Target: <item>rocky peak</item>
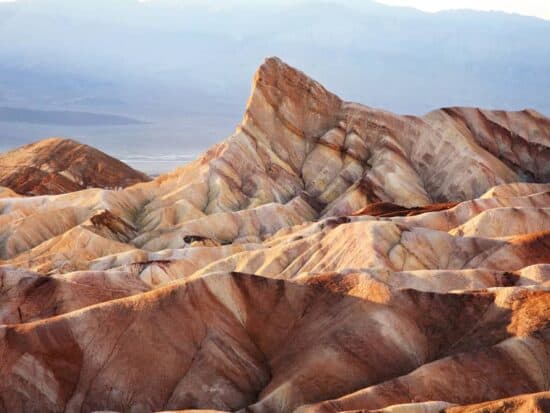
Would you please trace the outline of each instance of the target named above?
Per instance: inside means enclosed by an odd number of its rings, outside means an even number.
[[[297,135],[306,138],[318,138],[328,129],[336,124],[343,100],[328,91],[319,83],[312,79],[302,72],[290,66],[277,57],[269,57],[259,68],[254,77],[251,94],[246,107],[246,113],[242,125],[246,127],[251,122],[263,130],[269,130],[275,123],[280,122],[279,127],[285,127]]]
[[[133,169],[122,162],[96,149],[71,139],[59,138],[50,138],[26,145],[0,155],[0,185],[8,187],[21,194],[30,195],[56,194],[71,192],[90,187],[112,188],[125,187],[140,182],[145,182],[150,180],[146,175]]]

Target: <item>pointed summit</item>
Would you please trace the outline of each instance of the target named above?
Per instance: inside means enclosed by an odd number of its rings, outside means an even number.
[[[287,64],[277,57],[268,57],[255,74],[243,124],[245,128],[251,121],[264,130],[268,130],[274,126],[285,127],[297,135],[308,138],[318,137],[328,129],[335,125],[342,106],[342,100],[334,94],[328,91],[319,83],[300,71]]]

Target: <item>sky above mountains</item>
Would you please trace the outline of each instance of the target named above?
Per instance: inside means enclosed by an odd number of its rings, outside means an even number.
[[[1,122],[0,148],[52,135],[69,136],[93,143],[98,139],[103,150],[107,142],[116,141],[123,151],[143,146],[149,141],[168,141],[182,150],[201,150],[226,136],[238,122],[248,96],[253,73],[267,56],[277,56],[305,72],[345,99],[401,113],[422,114],[439,107],[456,105],[517,110],[530,107],[550,116],[550,21],[496,12],[446,11],[435,14],[363,0],[342,0],[262,1],[260,6],[250,0],[159,0],[143,3],[132,0],[21,0],[0,5],[0,107],[51,111],[86,112],[125,116],[148,122],[140,129],[97,129],[67,129],[64,125],[26,126],[18,116],[18,123]]]
[[[546,19],[550,19],[550,4],[545,0],[524,0],[520,2],[516,0],[375,0],[379,3],[393,6],[412,7],[423,11],[432,12],[438,12],[444,10],[452,10],[465,9],[489,11],[498,11],[518,14]],[[173,3],[178,3],[186,5],[193,4],[197,4],[198,0],[173,0]],[[303,0],[276,0],[280,5]],[[147,3],[160,0],[134,0],[140,3]],[[0,0],[0,3],[14,2],[18,0]],[[261,5],[256,1],[248,0],[257,7]],[[223,7],[222,3],[229,3],[218,0],[218,7]],[[263,0],[268,2],[275,0]],[[19,0],[20,2],[26,0]]]
[[[510,13],[515,13],[550,20],[550,3],[546,0],[524,0],[520,1],[514,0],[376,0],[380,3],[396,6],[414,7],[420,10],[431,12],[438,12],[443,10],[460,9],[465,9],[489,11],[500,11]]]

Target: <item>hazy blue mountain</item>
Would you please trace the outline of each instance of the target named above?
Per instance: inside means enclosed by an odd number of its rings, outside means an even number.
[[[142,124],[146,122],[128,117],[114,115],[72,111],[53,111],[26,109],[0,106],[0,122],[12,122],[51,125],[89,126],[122,125],[127,125]]]
[[[500,13],[460,11],[429,14],[410,9],[390,7],[364,0],[278,1],[159,0],[143,3],[131,0],[77,2],[69,0],[21,0],[0,5],[0,105],[35,109],[97,112],[148,120],[177,138],[178,151],[202,149],[219,140],[237,123],[247,97],[253,72],[266,56],[276,55],[305,71],[344,98],[402,113],[421,114],[440,106],[463,105],[514,110],[529,107],[549,115],[550,107],[550,21]],[[230,119],[230,124],[211,131],[212,135],[188,134],[188,129],[176,126],[184,124],[197,131],[206,118],[216,125],[215,118]],[[6,124],[0,124],[5,136],[19,133]],[[151,137],[138,132],[134,139],[145,143]],[[33,140],[39,138],[32,129],[24,139]],[[111,132],[108,128],[98,133],[106,140]],[[56,132],[63,134],[70,131],[59,127]]]

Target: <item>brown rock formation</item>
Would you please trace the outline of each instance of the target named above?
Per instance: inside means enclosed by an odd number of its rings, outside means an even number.
[[[544,413],[550,411],[550,392],[540,392],[542,393],[537,393],[500,400],[487,402],[479,404],[460,407],[447,408],[444,413]]]
[[[408,208],[386,202],[377,202],[368,205],[360,210],[356,211],[351,215],[355,216],[366,215],[380,217],[412,216],[422,214],[428,212],[432,212],[444,210],[452,208],[458,204],[457,202],[452,202],[433,204],[417,207]]]
[[[0,154],[0,184],[9,188],[20,194],[29,195],[59,194],[76,191],[90,187],[107,188],[121,188],[140,182],[145,182],[150,180],[146,175],[131,168],[122,162],[88,146],[69,139],[49,138]]]
[[[24,407],[24,411],[91,410],[105,409],[155,411],[163,408],[198,407],[236,410],[251,404],[248,411],[289,411],[303,404],[406,373],[418,367],[432,372],[427,376],[414,372],[405,377],[418,397],[443,396],[468,401],[543,390],[546,364],[537,364],[545,355],[548,295],[542,292],[494,293],[433,294],[407,290],[365,298],[337,294],[321,288],[238,274],[220,274],[107,303],[39,322],[6,326],[2,331],[4,360],[0,390],[7,411]],[[408,400],[412,396],[396,386],[395,396],[385,391],[381,402],[374,392],[370,406],[376,407]],[[488,369],[498,369],[484,388],[473,377],[484,377]],[[436,390],[427,382],[413,382],[419,375],[441,383],[441,390]],[[515,372],[513,379],[499,380],[507,369]],[[105,398],[105,385],[117,389]],[[158,334],[169,334],[169,339],[159,340]],[[31,375],[37,368],[42,373],[38,376]]]
[[[300,72],[271,57],[258,70],[243,120],[235,133],[194,162],[157,179],[120,190],[91,189],[53,196],[25,197],[3,190],[0,197],[0,412],[75,412],[232,411],[265,413],[370,411],[393,412],[545,411],[550,383],[550,245],[549,120],[532,111],[514,113],[455,108],[436,111],[421,118],[398,115],[343,101]]]

